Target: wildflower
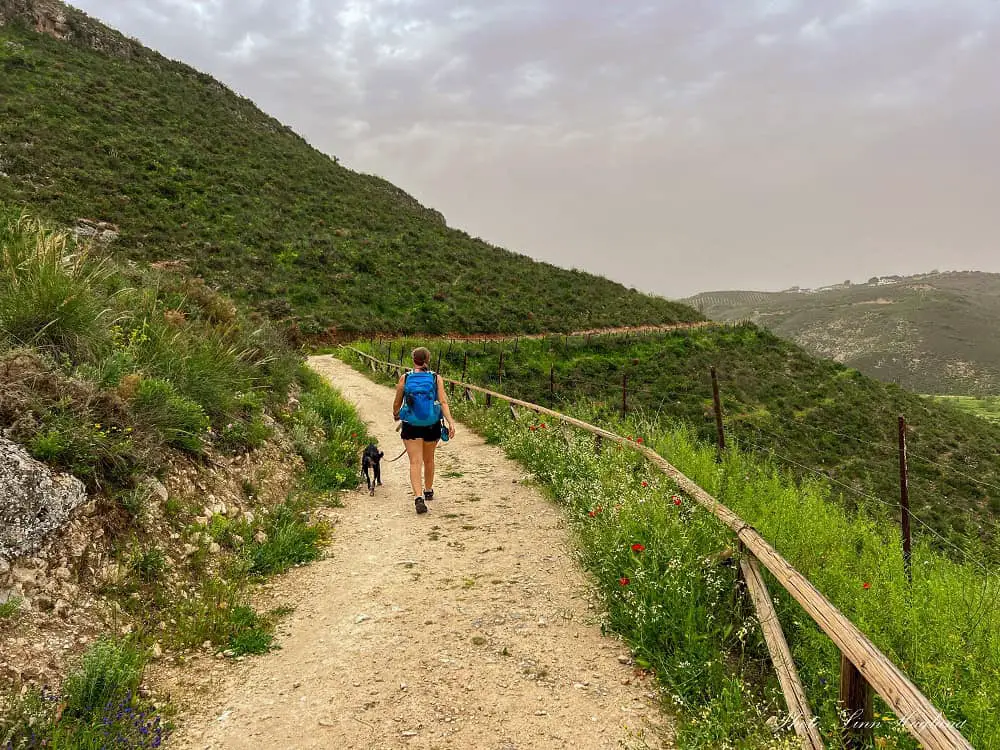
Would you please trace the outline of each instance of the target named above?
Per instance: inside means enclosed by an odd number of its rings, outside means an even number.
[[[546,427],[546,422],[545,424],[544,422],[540,424],[540,428],[545,429]]]
[[[644,487],[648,487],[648,483],[645,479],[641,482],[641,486]]]
[[[356,432],[352,432],[351,436],[352,438],[356,438],[357,437],[357,433]]]
[[[592,518],[593,518],[596,516],[596,512],[593,510],[592,510],[588,512],[588,516]]]
[[[632,552],[642,552],[646,549],[644,545],[640,543],[635,543],[631,546]]]
[[[682,503],[682,499],[677,495],[673,495],[672,498],[673,502],[675,506],[680,506]]]
[[[637,437],[636,440],[637,443],[643,443],[643,438],[641,437]]]
[[[622,576],[624,577],[619,578],[618,583],[619,581],[620,586],[624,587],[629,585],[630,581],[631,580],[627,577]]]
[[[863,585],[863,589],[868,590],[869,590],[871,586],[869,582],[864,582]]]

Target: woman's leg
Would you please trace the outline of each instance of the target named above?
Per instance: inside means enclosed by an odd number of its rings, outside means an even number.
[[[434,460],[436,447],[438,443],[434,442],[424,442],[423,447],[422,454],[424,481],[423,489],[427,490],[433,490],[435,467]]]
[[[422,497],[422,467],[423,455],[422,451],[423,441],[420,439],[411,439],[403,441],[409,461],[411,487],[414,498]]]

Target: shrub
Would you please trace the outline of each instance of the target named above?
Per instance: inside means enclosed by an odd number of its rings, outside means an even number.
[[[174,616],[177,623],[171,635],[175,646],[186,648],[197,648],[207,641],[221,649],[230,649],[237,655],[248,653],[263,653],[273,646],[273,620],[259,615],[246,603],[242,584],[215,577],[206,579],[190,598],[178,602]]]
[[[157,429],[167,444],[194,453],[201,453],[203,446],[202,439],[209,427],[209,421],[200,405],[180,394],[172,383],[156,378],[140,380],[133,401],[133,407],[138,418]]]
[[[328,529],[321,524],[310,523],[305,509],[286,502],[275,507],[264,518],[262,529],[267,536],[264,542],[253,542],[249,547],[250,573],[257,575],[269,575],[284,572],[294,565],[310,562],[319,558],[322,552],[322,544],[328,537]]]
[[[84,655],[80,668],[70,674],[63,685],[64,716],[86,720],[99,712],[105,706],[117,703],[128,696],[135,694],[140,683],[145,662],[145,656],[133,641],[104,638],[92,645]]]
[[[65,353],[75,360],[86,357],[102,345],[105,335],[102,320],[108,313],[95,289],[104,272],[102,264],[92,259],[85,249],[72,246],[65,234],[47,229],[25,213],[19,219],[0,226],[0,333],[18,346],[31,346]]]
[[[7,600],[0,604],[0,621],[11,620],[15,617],[20,610],[22,599],[16,596],[10,596]]]

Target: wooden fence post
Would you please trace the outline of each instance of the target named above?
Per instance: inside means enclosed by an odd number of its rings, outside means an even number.
[[[595,455],[601,455],[602,449],[602,436],[598,434],[599,435],[595,435]]]
[[[716,368],[714,366],[710,368],[713,392],[713,399],[715,416],[717,431],[717,462],[721,462],[723,453],[725,450],[725,441],[721,402]]]
[[[627,412],[627,382],[628,378],[627,374],[623,374],[622,383],[622,397],[621,416],[623,420],[626,418]]]
[[[844,717],[843,737],[845,748],[852,750],[863,748],[872,734],[873,724],[873,715],[872,690],[870,685],[846,655],[841,654],[841,669],[839,699],[841,711]]]
[[[910,507],[908,489],[908,474],[905,417],[901,415],[898,419],[899,449],[900,491],[901,515],[901,526],[904,570],[909,582],[912,583],[911,546]]]

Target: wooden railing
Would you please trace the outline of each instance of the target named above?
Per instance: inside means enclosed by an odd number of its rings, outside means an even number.
[[[783,691],[794,728],[806,748],[819,748],[823,746],[759,567],[763,565],[833,642],[841,652],[840,707],[846,718],[844,740],[848,747],[861,747],[872,727],[872,688],[876,691],[901,721],[912,736],[930,750],[946,750],[972,747],[953,724],[947,720],[892,661],[887,657],[803,575],[775,550],[752,526],[696,484],[652,449],[601,428],[544,407],[477,386],[441,376],[443,381],[461,389],[467,399],[474,401],[474,393],[482,393],[488,402],[497,399],[522,408],[545,415],[595,435],[597,439],[612,442],[638,452],[668,476],[686,493],[733,531],[739,541],[742,552],[741,570],[762,626],[763,633]],[[400,365],[380,360],[353,347],[344,347],[369,362],[374,371],[383,366],[387,372],[409,370]]]

